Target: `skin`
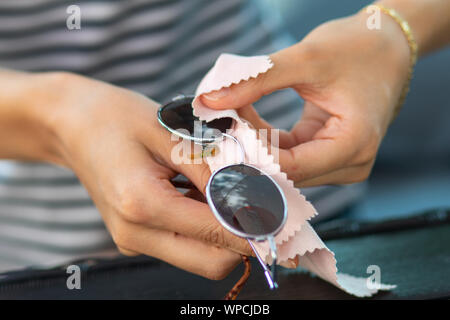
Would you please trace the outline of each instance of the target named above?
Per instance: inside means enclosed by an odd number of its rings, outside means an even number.
[[[2,108],[0,127],[0,136],[9,136],[15,139],[2,139],[1,157],[6,158],[23,159],[49,162],[69,168],[74,171],[88,191],[101,214],[107,227],[120,251],[127,255],[144,254],[158,258],[176,266],[211,279],[222,279],[241,261],[240,253],[250,255],[251,251],[247,242],[225,230],[214,217],[207,204],[198,200],[198,192],[192,191],[186,196],[175,189],[169,180],[180,173],[188,177],[199,190],[204,190],[211,172],[205,163],[196,165],[174,164],[170,161],[172,148],[177,142],[171,142],[170,133],[161,127],[157,121],[156,114],[159,104],[139,94],[98,81],[67,73],[28,74],[9,71],[2,71],[11,88],[22,88],[8,91],[9,108]]]
[[[203,103],[214,109],[233,108],[239,109],[240,115],[248,120],[257,128],[271,129],[270,125],[260,118],[250,104],[258,100],[263,96],[279,89],[292,88],[306,101],[301,118],[291,131],[280,133],[279,152],[281,166],[291,179],[300,187],[328,184],[348,184],[366,180],[373,166],[380,143],[393,119],[402,89],[407,79],[410,62],[410,49],[405,36],[396,22],[389,16],[381,13],[381,30],[369,30],[366,25],[368,14],[364,12],[349,17],[328,22],[315,29],[297,44],[270,55],[275,67],[258,77],[203,96]],[[394,8],[409,21],[418,44],[422,55],[450,42],[450,3],[444,0],[422,1],[380,1],[384,5]]]
[[[158,258],[178,267],[211,279],[223,279],[240,261],[240,254],[252,254],[246,241],[231,234],[218,223],[198,191],[192,191],[185,195],[177,191],[168,180],[180,173],[187,176],[202,193],[210,174],[206,165],[175,165],[170,160],[171,149],[176,142],[171,142],[169,133],[159,126],[156,117],[157,103],[134,92],[70,73],[56,72],[32,74],[0,69],[0,136],[9,138],[0,140],[0,158],[47,162],[67,167],[74,171],[89,192],[119,250],[126,255],[144,254]],[[370,32],[365,26],[365,16],[358,14],[350,17],[329,22],[317,28],[298,44],[271,55],[276,66],[262,77],[233,86],[223,95],[202,98],[212,108],[234,107],[257,128],[269,127],[249,104],[267,93],[290,86],[307,101],[302,118],[291,132],[282,134],[280,158],[283,169],[300,186],[361,181],[367,177],[373,164],[378,147],[393,117],[394,109],[407,75],[409,56],[409,49],[403,33],[389,17],[382,16],[383,29]],[[385,1],[402,12],[413,27],[427,29],[418,33],[419,47],[431,50],[446,43],[448,21],[440,17],[447,11],[448,0],[407,0],[417,11],[413,10],[402,1]],[[295,267],[297,260],[291,260],[286,266]]]

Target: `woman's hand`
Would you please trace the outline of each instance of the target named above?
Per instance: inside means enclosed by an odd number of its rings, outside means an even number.
[[[283,131],[280,135],[280,163],[284,171],[300,186],[359,182],[367,178],[374,163],[378,147],[393,117],[403,87],[408,74],[409,62],[409,49],[407,41],[397,23],[389,17],[382,15],[381,30],[369,30],[366,26],[367,13],[359,13],[358,15],[325,23],[314,30],[300,42],[293,46],[271,55],[275,67],[257,78],[234,85],[229,88],[203,96],[202,101],[211,108],[240,108],[239,113],[257,128],[271,128],[268,124],[260,118],[250,105],[262,96],[283,88],[293,88],[306,101],[301,119],[289,133]]]
[[[170,133],[160,126],[156,117],[158,105],[151,100],[136,93],[101,82],[66,73],[32,75],[33,87],[30,99],[34,113],[29,117],[45,129],[47,146],[49,156],[40,158],[65,166],[73,170],[87,189],[100,212],[116,244],[122,253],[129,255],[144,254],[158,258],[176,266],[211,279],[222,279],[240,262],[240,253],[250,255],[251,251],[247,242],[225,230],[215,219],[207,204],[182,194],[171,184],[170,179],[181,173],[191,180],[199,190],[203,191],[210,174],[207,164],[174,164],[171,160],[172,147],[178,142],[171,142]],[[30,139],[38,142],[38,135]]]

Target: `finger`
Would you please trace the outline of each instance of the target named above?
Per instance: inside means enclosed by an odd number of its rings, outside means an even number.
[[[195,200],[206,203],[206,199],[204,195],[199,190],[195,189],[189,189],[184,195],[187,197],[192,199]]]
[[[133,205],[128,205],[123,216],[126,220],[160,230],[172,231],[185,236],[232,250],[235,252],[246,255],[253,255],[251,248],[245,239],[237,236],[225,229],[218,221],[207,204],[187,197],[177,191],[170,190],[172,187],[169,182],[165,187],[166,181],[161,181],[157,188],[150,186],[146,188],[141,188],[142,192],[137,195]],[[157,198],[149,202],[147,194],[158,194]]]
[[[280,150],[279,155],[280,163],[283,170],[287,173],[289,177],[295,181],[302,181],[311,179],[334,171],[346,166],[347,162],[353,157],[359,144],[358,140],[359,138],[355,136],[350,123],[332,116],[327,122],[325,126],[316,133],[312,140],[298,145],[287,150]]]
[[[169,167],[174,171],[182,174],[190,180],[195,186],[199,190],[204,193],[207,182],[211,174],[209,167],[206,162],[202,157],[202,147],[172,134],[169,131],[161,129],[156,131],[153,138],[161,142],[156,150],[152,147],[154,156],[162,163],[162,166]]]
[[[207,242],[213,243],[218,246],[227,247],[241,254],[250,255],[251,251],[247,241],[225,230],[218,222],[207,204],[186,197],[171,184],[170,180],[176,173],[172,170],[154,161],[152,156],[144,146],[136,144],[121,143],[122,148],[116,154],[125,156],[113,157],[103,164],[106,168],[99,177],[103,183],[102,187],[89,190],[96,198],[102,200],[95,202],[103,213],[112,208],[122,220],[157,229],[177,232]],[[104,215],[105,223],[110,226],[108,215]]]
[[[172,164],[172,168],[177,171],[186,176],[195,186],[198,190],[205,194],[206,185],[211,175],[211,171],[204,159],[200,159],[202,162],[189,164],[185,163],[177,164]]]
[[[171,232],[156,230],[151,230],[139,225],[130,225],[122,229],[120,236],[116,236],[121,247],[129,251],[139,252],[146,255],[154,257],[192,273],[211,279],[218,280],[222,279],[232,271],[241,261],[240,255],[231,251],[208,244]]]
[[[283,130],[278,130],[278,145],[275,140],[272,144],[281,148],[286,149],[291,148],[297,145],[311,140],[318,131],[324,126],[326,122],[331,116],[329,113],[306,100],[300,121],[294,126],[290,132],[287,132]],[[248,105],[239,109],[238,113],[240,117],[250,122],[253,127],[258,130],[260,129],[264,129],[268,130],[267,138],[270,143],[272,139],[277,137],[277,135],[270,132],[275,129],[260,116],[252,105]]]
[[[219,109],[240,108],[253,103],[258,100],[263,96],[277,90],[289,87],[295,83],[294,81],[299,81],[300,77],[299,72],[294,72],[292,66],[292,50],[289,48],[275,53],[270,56],[274,66],[266,72],[248,80],[239,82],[221,90],[202,95],[202,102],[210,108]]]
[[[119,252],[123,255],[132,257],[140,255],[141,254],[135,251],[129,250],[119,247],[118,248]]]
[[[127,187],[119,193],[121,197],[118,210],[124,220],[143,224],[151,228],[169,231],[173,231],[191,238],[213,243],[219,246],[228,248],[243,255],[252,255],[252,251],[247,241],[224,229],[217,220],[207,204],[186,197],[175,189],[170,180],[176,173],[172,170],[168,170],[166,166],[173,168],[184,175],[192,181],[200,191],[204,192],[210,173],[209,167],[203,161],[199,164],[176,164],[171,161],[169,152],[173,142],[162,144],[158,150],[158,157],[168,163],[164,165],[153,162],[148,153],[133,151],[133,158],[123,165],[122,169],[126,172],[126,181],[121,184]],[[165,131],[161,129],[159,133],[162,142],[170,139]]]
[[[307,142],[313,139],[313,138],[321,128],[323,128],[331,116],[329,113],[306,100],[300,121],[293,127],[290,133],[292,138],[290,141],[292,145],[287,145],[281,148],[291,148],[299,144]]]
[[[349,184],[356,183],[364,181],[369,177],[371,170],[373,166],[373,161],[371,163],[364,165],[341,169],[318,177],[306,180],[300,181],[295,183],[295,186],[299,188],[319,186],[322,185]]]
[[[259,115],[255,108],[251,104],[241,108],[238,111],[239,116],[250,123],[252,127],[256,130],[267,130],[266,138],[268,143],[272,143],[276,147],[286,148],[294,144],[296,140],[294,136],[290,133],[283,130],[277,129],[272,126]],[[272,132],[272,130],[277,130],[277,132]],[[278,139],[278,141],[271,141],[275,139]]]
[[[293,258],[289,258],[289,259],[280,263],[280,265],[286,268],[293,269],[297,268],[298,266],[298,255]]]
[[[219,246],[229,248],[234,251],[249,256],[252,252],[247,241],[233,234],[222,227],[207,204],[187,197],[178,191],[170,182],[172,172],[151,162],[148,155],[135,152],[133,159],[133,167],[125,162],[123,164],[126,180],[121,183],[123,190],[119,193],[118,206],[117,210],[123,220],[156,229],[176,232],[194,239],[212,243]]]
[[[167,177],[167,171],[171,171],[169,179],[175,177],[177,173],[181,173],[185,176],[196,186],[198,190],[203,191],[211,173],[205,161],[193,161],[190,157],[192,152],[197,152],[197,150],[191,150],[190,146],[196,146],[197,149],[200,147],[190,143],[171,133],[162,127],[154,113],[155,109],[148,109],[148,114],[140,115],[149,119],[142,125],[137,127],[137,145],[127,145],[128,153],[123,152],[123,154],[128,154],[132,155],[129,160],[130,168],[143,168],[136,166],[134,156],[136,149],[141,149],[141,142],[146,148],[145,153],[142,157],[142,151],[140,158],[136,161],[147,167],[151,165],[156,174],[158,170],[164,173],[164,177]],[[185,148],[187,144],[189,148]],[[125,160],[120,158],[121,161]]]

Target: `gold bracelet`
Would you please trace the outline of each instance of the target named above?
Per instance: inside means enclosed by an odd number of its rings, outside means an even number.
[[[377,7],[380,11],[389,16],[399,25],[407,40],[410,50],[410,64],[408,72],[408,76],[400,96],[399,101],[394,111],[394,115],[392,121],[396,118],[402,107],[405,101],[407,95],[410,89],[411,80],[413,76],[414,70],[418,57],[418,47],[417,43],[414,38],[412,31],[407,21],[401,17],[397,11],[393,9],[380,4],[373,4],[364,8],[363,10],[368,10],[366,9],[372,6]]]

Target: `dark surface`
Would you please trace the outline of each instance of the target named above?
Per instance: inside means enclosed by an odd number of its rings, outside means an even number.
[[[53,270],[18,272],[0,278],[0,299],[221,299],[243,273],[242,264],[227,278],[221,281],[211,281],[185,272],[153,259],[142,257],[136,258],[122,258],[113,260],[74,262],[82,267],[81,290],[67,290],[66,285],[66,266]],[[325,243],[335,252],[338,263],[338,269],[342,272],[368,278],[366,271],[369,265],[378,265],[381,270],[381,279],[383,283],[396,284],[397,288],[391,292],[382,292],[371,299],[423,299],[450,298],[450,245],[450,226],[448,222],[441,225],[410,230],[391,232],[329,241]],[[320,279],[300,271],[283,269],[279,275],[280,289],[271,292],[268,288],[257,261],[252,261],[253,270],[249,281],[240,294],[239,299],[355,299],[349,295]]]

